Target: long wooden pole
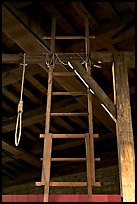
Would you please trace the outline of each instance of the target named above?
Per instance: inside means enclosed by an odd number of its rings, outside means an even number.
[[[135,202],[135,161],[134,142],[132,124],[131,112],[130,101],[129,88],[128,79],[127,60],[126,62],[127,57],[126,54],[120,53],[115,53],[114,56],[114,71],[116,94],[117,119],[116,124],[117,139],[118,153],[119,167],[120,185],[121,195],[123,198],[123,202]]]
[[[48,202],[49,192],[50,177],[51,159],[52,142],[52,138],[50,133],[49,135],[50,127],[50,123],[51,105],[52,88],[53,78],[54,62],[54,58],[52,64],[49,68],[48,85],[47,103],[46,115],[45,128],[44,148],[43,159],[42,179],[42,183],[44,180],[44,202]],[[56,25],[55,18],[53,18],[52,21],[52,27],[51,36],[52,36],[51,43],[51,49],[50,47],[51,52],[53,55],[54,57],[55,47],[55,33]]]

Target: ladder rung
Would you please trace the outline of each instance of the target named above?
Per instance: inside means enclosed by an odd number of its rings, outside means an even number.
[[[95,161],[101,161],[101,159],[99,158],[95,158]]]
[[[87,113],[50,113],[51,116],[87,116],[89,114]]]
[[[52,95],[87,95],[89,93],[85,92],[52,92]]]
[[[85,134],[54,134],[48,133],[51,134],[52,139],[53,138],[73,138],[71,139],[75,138],[73,139],[78,138],[85,138]],[[40,138],[44,138],[46,135],[47,134],[40,134]],[[98,138],[98,134],[93,134],[93,138]]]
[[[93,138],[97,139],[98,137],[99,139],[99,134],[93,134]],[[91,134],[90,133],[90,135],[91,135]]]
[[[86,161],[86,158],[52,158],[51,161],[71,161],[74,162],[72,161],[77,162],[82,161]]]
[[[66,76],[75,76],[76,74],[72,72],[55,72],[54,71],[53,76],[59,76],[61,77]]]
[[[73,40],[80,39],[86,39],[86,36],[76,36],[72,35],[74,36],[55,36],[55,40],[56,39],[62,40],[61,39],[63,40],[64,39],[68,40],[73,39]],[[50,40],[48,39],[52,39],[52,37],[51,36],[45,36],[43,37],[44,41],[46,39]],[[90,39],[94,39],[96,37],[92,35],[93,36],[89,36]]]
[[[101,187],[101,183],[99,182],[95,182],[93,186],[97,187]]]
[[[50,182],[50,186],[87,186],[87,182]],[[44,182],[35,182],[35,186],[44,186],[45,185]],[[100,182],[96,182],[92,185],[96,187],[100,187],[101,185],[101,183]]]
[[[44,186],[44,182],[35,182],[35,186]]]
[[[86,161],[86,158],[51,158],[51,161],[71,161],[74,162],[72,161],[77,162],[82,161]],[[100,158],[95,158],[95,161],[100,161]],[[43,161],[43,158],[40,158],[41,161]]]
[[[50,182],[50,186],[87,186],[87,182]]]
[[[51,134],[51,137],[54,138],[73,138],[71,139],[75,138],[73,139],[78,138],[85,138],[85,134]],[[40,134],[40,138],[44,138],[46,134]]]

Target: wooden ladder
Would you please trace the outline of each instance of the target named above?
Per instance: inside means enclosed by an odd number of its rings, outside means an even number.
[[[52,92],[53,78],[58,76],[61,77],[66,76],[70,76],[75,75],[74,73],[70,72],[58,72],[54,73],[53,71],[55,66],[54,62],[49,68],[48,79],[47,103],[46,113],[45,128],[45,134],[40,134],[40,138],[44,138],[44,146],[43,155],[42,162],[43,160],[42,169],[42,175],[41,182],[36,182],[36,186],[44,186],[44,202],[48,202],[49,194],[49,187],[52,186],[87,186],[88,194],[88,201],[91,202],[92,200],[92,187],[95,186],[100,186],[100,182],[96,182],[95,179],[95,161],[100,161],[100,158],[94,158],[94,144],[93,140],[94,138],[98,138],[98,134],[93,134],[93,124],[92,103],[92,96],[90,91],[88,87],[86,93],[82,92]],[[87,182],[52,182],[50,181],[50,177],[51,161],[86,161]],[[53,134],[49,132],[50,130],[50,118],[57,116],[88,116],[89,130],[89,132],[84,134]],[[68,138],[75,139],[73,138],[81,139],[81,138],[85,139],[86,154],[86,158],[51,158],[52,146],[52,139],[54,139],[55,138]],[[52,95],[86,95],[88,98],[88,112],[86,113],[52,113],[51,110],[51,99]],[[52,30],[51,51],[53,52],[54,43],[55,37],[55,21],[53,18],[52,26],[53,24]],[[90,74],[90,68],[88,64],[87,63],[86,67],[89,74]]]

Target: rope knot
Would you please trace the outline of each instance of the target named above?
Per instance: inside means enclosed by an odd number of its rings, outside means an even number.
[[[20,100],[18,106],[18,113],[23,113],[23,102],[24,101]]]

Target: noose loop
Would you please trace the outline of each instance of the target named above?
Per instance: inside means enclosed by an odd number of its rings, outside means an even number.
[[[23,99],[22,101],[23,91],[24,83],[25,69],[27,65],[25,62],[26,53],[24,53],[23,61],[24,62],[19,64],[23,66],[22,80],[21,89],[21,91],[20,100],[18,104],[18,113],[16,122],[15,133],[15,145],[18,146],[21,138],[21,135],[22,121],[23,105]],[[18,127],[19,129],[19,135],[17,138]]]

